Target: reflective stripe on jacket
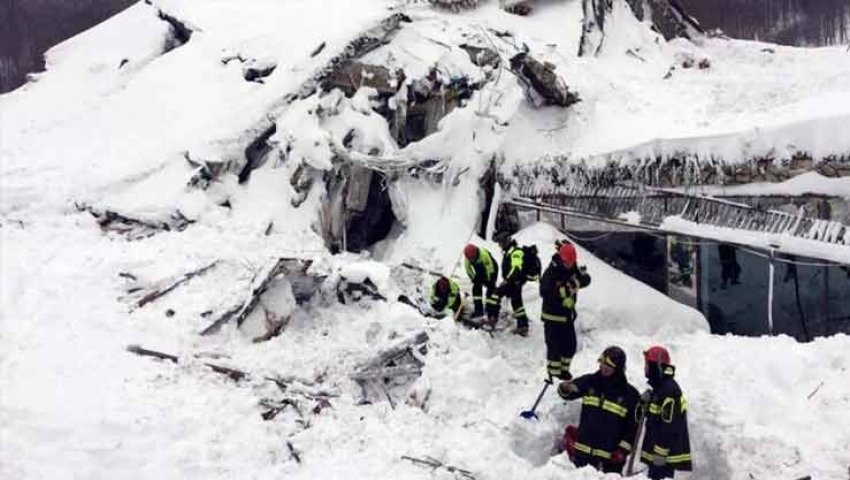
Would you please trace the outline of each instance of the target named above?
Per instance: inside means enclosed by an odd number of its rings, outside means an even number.
[[[479,253],[476,259],[471,262],[467,259],[464,260],[464,264],[467,274],[472,282],[488,285],[496,283],[498,275],[498,266],[489,251],[481,247],[478,250]]]
[[[577,291],[589,285],[591,278],[583,266],[566,269],[560,258],[556,253],[543,273],[540,284],[540,293],[542,300],[541,318],[545,321],[565,322],[575,320],[575,305],[577,298]]]
[[[675,369],[671,366],[666,366],[664,373],[664,377],[657,387],[653,389],[647,408],[646,431],[641,454],[641,459],[644,463],[652,464],[656,456],[665,457],[667,465],[675,470],[691,471],[692,467],[692,459],[689,442],[689,435],[687,421],[687,401],[673,377]]]
[[[565,400],[581,399],[582,405],[577,442],[585,446],[576,450],[593,457],[610,459],[612,453],[618,449],[626,453],[631,452],[632,448],[631,443],[637,429],[637,407],[639,403],[639,393],[620,372],[611,377],[605,377],[597,372],[576,378],[572,383],[575,387],[572,392],[564,392],[559,388],[558,392]]]

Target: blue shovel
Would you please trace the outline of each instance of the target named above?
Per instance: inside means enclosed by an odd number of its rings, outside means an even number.
[[[545,393],[548,388],[553,382],[551,379],[546,379],[544,382],[544,387],[540,392],[534,404],[530,410],[522,411],[519,416],[526,419],[538,419],[535,411]]]

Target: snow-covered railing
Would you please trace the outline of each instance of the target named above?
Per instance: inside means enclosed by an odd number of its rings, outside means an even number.
[[[694,223],[747,231],[788,236],[838,245],[850,245],[850,227],[838,221],[818,219],[807,216],[802,208],[795,214],[772,210],[761,209],[744,204],[707,196],[688,194],[674,190],[643,187],[617,186],[606,188],[575,185],[564,189],[562,193],[524,197],[520,195],[508,202],[527,208],[551,210],[568,215],[637,227],[660,228],[667,217],[677,217]],[[635,217],[634,212],[639,218],[639,222],[626,222],[624,218]]]

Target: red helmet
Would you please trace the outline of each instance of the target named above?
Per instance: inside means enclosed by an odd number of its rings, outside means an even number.
[[[656,363],[660,365],[671,365],[671,358],[669,353],[664,347],[658,346],[653,346],[644,352],[644,358],[647,363]]]
[[[472,261],[477,258],[478,254],[478,247],[472,244],[467,244],[465,247],[463,252],[465,257],[470,261]]]
[[[558,248],[558,253],[563,263],[568,267],[575,265],[577,258],[577,253],[573,244],[571,243],[564,243]]]

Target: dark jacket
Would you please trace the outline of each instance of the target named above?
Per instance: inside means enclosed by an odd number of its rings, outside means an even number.
[[[600,461],[610,461],[611,454],[618,449],[626,454],[632,451],[632,443],[638,426],[637,417],[637,410],[640,400],[639,392],[629,383],[622,372],[616,372],[610,377],[604,377],[600,372],[577,377],[573,382],[575,389],[568,392],[558,389],[559,395],[566,400],[582,398],[582,405],[576,449],[576,455],[582,454],[589,457],[590,463],[595,464]]]
[[[559,255],[555,254],[543,274],[540,284],[540,293],[542,300],[542,311],[541,316],[544,321],[568,322],[575,319],[575,304],[577,300],[577,291],[589,285],[591,278],[584,266],[573,266],[568,269],[563,263]]]
[[[674,378],[675,368],[671,366],[665,366],[654,378],[650,376],[650,383],[652,390],[646,414],[646,431],[641,454],[641,459],[644,463],[652,464],[656,455],[666,457],[666,464],[675,470],[692,470],[692,464],[687,421],[687,402]]]
[[[469,277],[473,284],[494,285],[498,278],[498,264],[488,250],[479,247],[479,253],[477,258],[471,262],[467,259],[464,260],[465,269]]]

